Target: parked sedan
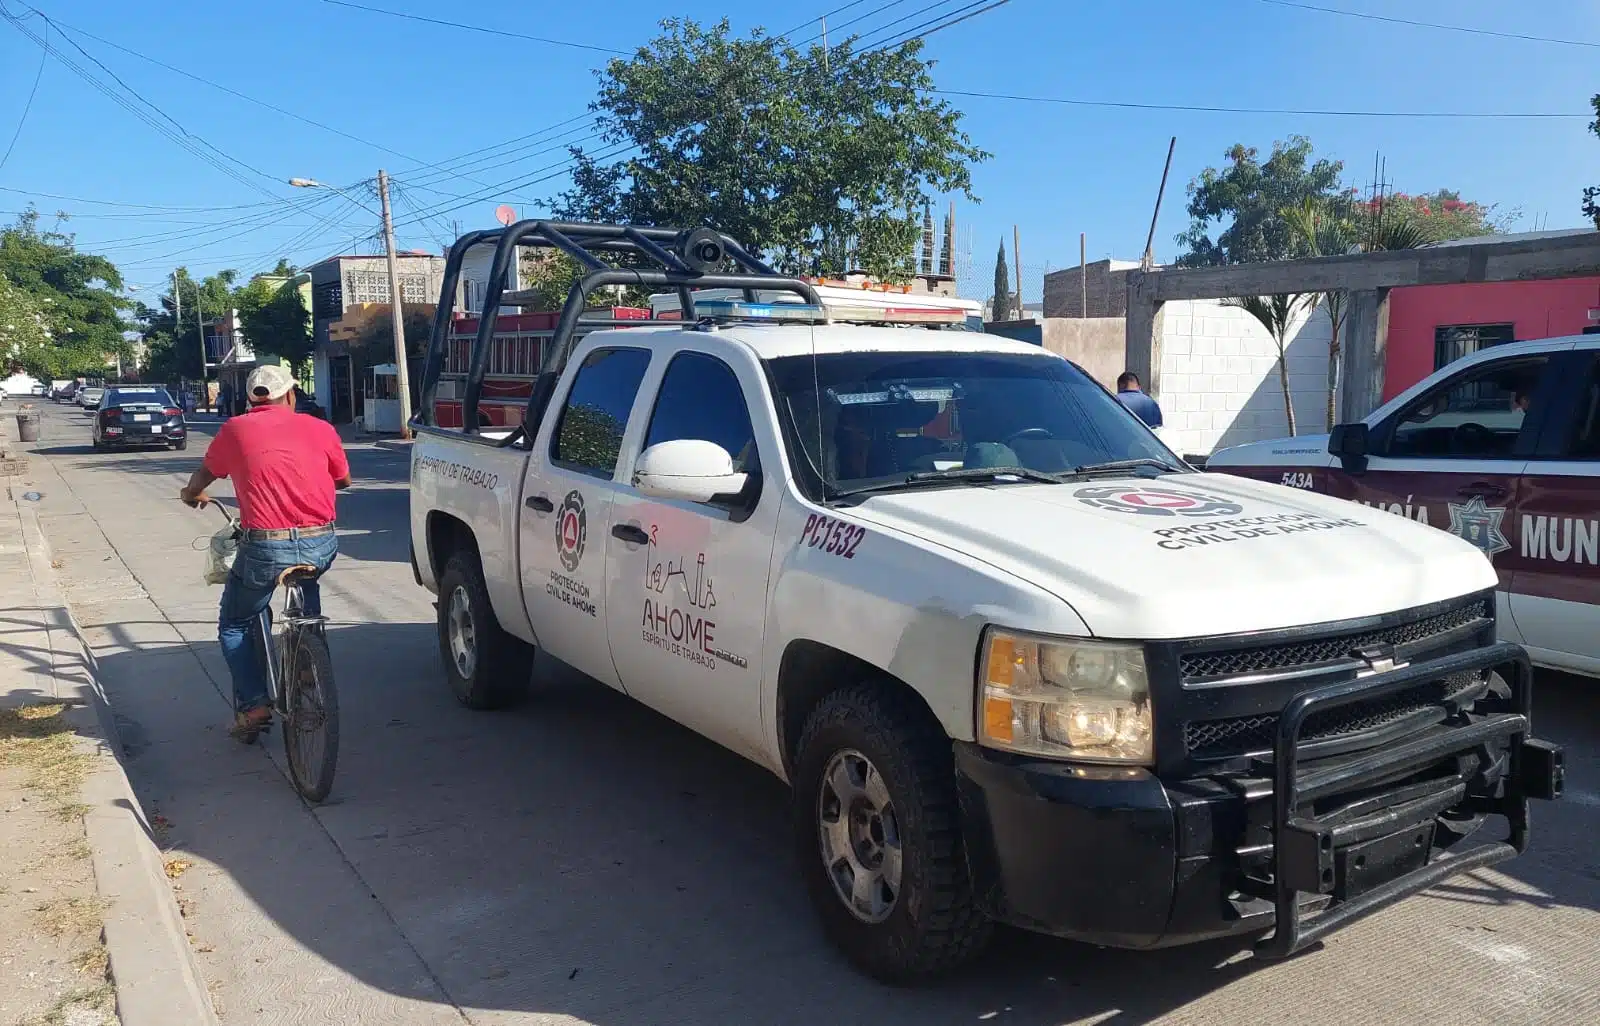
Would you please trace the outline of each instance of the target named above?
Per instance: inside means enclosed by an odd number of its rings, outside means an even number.
[[[104,388],[97,386],[84,386],[79,389],[75,396],[75,400],[80,407],[87,411],[91,411],[97,408],[105,392]]]
[[[180,451],[187,446],[187,425],[182,411],[164,388],[113,387],[106,390],[96,409],[92,432],[94,449],[101,450],[113,447],[169,445]]]

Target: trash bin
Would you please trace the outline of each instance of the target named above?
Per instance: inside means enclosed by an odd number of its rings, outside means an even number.
[[[22,408],[16,414],[17,427],[19,442],[36,442],[39,438],[39,432],[40,416],[37,410],[30,408]]]

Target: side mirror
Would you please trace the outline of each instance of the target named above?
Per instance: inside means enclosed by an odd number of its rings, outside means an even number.
[[[644,450],[636,462],[633,482],[642,494],[655,498],[700,502],[708,502],[737,494],[745,488],[750,475],[734,471],[732,456],[718,444],[703,440],[683,439],[658,443]]]
[[[1328,450],[1331,455],[1344,459],[1352,459],[1364,457],[1368,454],[1369,428],[1365,421],[1336,425],[1329,436]]]

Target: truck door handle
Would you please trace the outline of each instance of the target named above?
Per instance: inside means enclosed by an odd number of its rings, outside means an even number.
[[[1509,493],[1505,487],[1487,482],[1474,482],[1460,488],[1457,494],[1463,497],[1471,498],[1475,497],[1487,499],[1502,499]]]
[[[633,544],[644,545],[649,543],[649,535],[639,526],[628,524],[620,524],[612,527],[611,531],[612,535],[620,540]]]
[[[527,507],[536,511],[546,513],[553,512],[554,508],[552,501],[546,497],[541,495],[527,498],[524,503]]]

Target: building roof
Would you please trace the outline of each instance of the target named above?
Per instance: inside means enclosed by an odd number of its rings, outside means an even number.
[[[1428,244],[1422,248],[1442,248],[1481,244],[1507,243],[1562,238],[1590,234],[1597,234],[1594,229],[1583,228],[1498,234],[1442,241]]]

